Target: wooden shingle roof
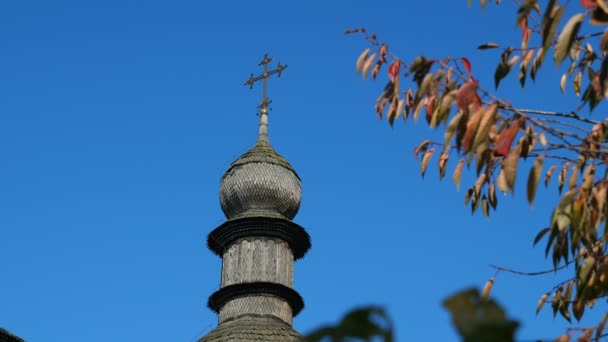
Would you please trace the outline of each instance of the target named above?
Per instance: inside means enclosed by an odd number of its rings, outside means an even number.
[[[277,318],[272,316],[244,315],[231,320],[224,322],[215,329],[199,340],[198,342],[276,342],[299,342],[303,341],[302,335],[295,331],[291,326]]]

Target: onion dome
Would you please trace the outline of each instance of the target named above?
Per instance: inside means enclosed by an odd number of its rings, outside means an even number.
[[[274,216],[278,215],[290,219],[294,218],[299,209],[301,200],[301,180],[287,160],[280,155],[273,149],[268,140],[267,121],[268,109],[264,106],[260,111],[260,119],[258,139],[254,147],[233,162],[222,178],[220,186],[220,202],[222,210],[228,219],[232,219],[247,216]]]

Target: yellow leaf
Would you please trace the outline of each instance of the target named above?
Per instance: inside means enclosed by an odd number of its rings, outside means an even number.
[[[474,187],[475,196],[477,196],[478,197],[481,191],[482,186],[486,183],[487,177],[488,176],[484,173],[482,173],[475,182]]]
[[[508,192],[508,188],[504,170],[502,168],[499,172],[499,174],[496,181],[496,184],[499,190],[505,194]]]
[[[539,140],[542,146],[546,146],[548,142],[547,143],[547,139],[545,134],[542,130],[539,134]]]
[[[399,119],[400,116],[404,114],[405,105],[405,101],[406,100],[402,99],[400,100],[399,100],[396,111],[396,115],[395,119]]]
[[[489,279],[484,286],[481,297],[483,300],[487,300],[488,299],[494,283],[495,277],[493,277]]]
[[[561,78],[560,83],[560,89],[563,94],[565,92],[565,88],[567,79],[567,75],[568,74],[564,73]]]
[[[459,190],[461,180],[462,172],[464,164],[464,158],[461,158],[458,163],[453,173],[453,175],[452,177],[455,184],[458,190]]]
[[[371,49],[372,48],[367,48],[361,53],[357,60],[356,65],[356,71],[357,73],[361,72],[362,69],[368,55]]]
[[[461,119],[462,119],[464,115],[463,112],[458,112],[458,114],[453,117],[450,121],[445,131],[444,136],[444,144],[446,148],[449,146],[452,139],[457,129]]]
[[[581,87],[582,77],[582,71],[579,70],[579,71],[576,75],[573,81],[573,87],[576,95],[579,96],[580,96]]]
[[[417,122],[418,120],[421,109],[425,106],[427,102],[427,98],[426,97],[419,101],[413,113],[413,118],[414,122]]]
[[[362,76],[364,80],[366,78],[373,63],[376,57],[376,53],[374,53],[366,59],[363,65],[362,70]]]
[[[546,302],[549,297],[550,293],[548,292],[544,294],[543,294],[539,300],[537,305],[536,314],[538,314]]]
[[[475,115],[481,115],[481,118],[476,130],[472,146],[471,144],[470,150],[473,151],[477,149],[477,148],[482,142],[487,141],[490,129],[494,124],[498,106],[497,104],[494,104],[489,107],[483,112]]]
[[[422,152],[426,152],[430,142],[430,140],[423,140],[414,150],[414,157],[417,158],[419,153]]]
[[[430,148],[432,149],[427,150],[422,158],[421,167],[420,166],[422,176],[424,177],[424,175],[428,166],[428,164],[434,152],[434,148]]]

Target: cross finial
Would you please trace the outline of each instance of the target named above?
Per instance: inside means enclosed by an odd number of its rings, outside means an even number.
[[[263,73],[255,77],[252,73],[245,84],[250,86],[251,90],[255,82],[263,80],[263,97],[258,108],[260,108],[260,116],[259,127],[258,144],[268,144],[268,133],[267,129],[268,123],[267,119],[269,107],[268,107],[271,102],[267,94],[267,88],[268,78],[275,73],[280,77],[283,70],[287,68],[287,65],[281,65],[279,61],[277,68],[269,71],[268,69],[268,65],[273,59],[266,53],[263,60],[258,64],[264,68]]]
[[[272,75],[276,73],[280,77],[283,70],[287,68],[287,64],[283,66],[279,61],[277,68],[269,71],[268,69],[268,65],[273,59],[266,53],[263,60],[258,64],[263,67],[265,71],[261,74],[255,77],[251,73],[250,77],[244,85],[249,85],[252,90],[254,83],[258,81],[263,80],[263,97],[260,103],[259,107],[261,111],[265,110],[267,111],[268,106],[271,102],[268,97],[267,92],[267,88],[268,78]]]

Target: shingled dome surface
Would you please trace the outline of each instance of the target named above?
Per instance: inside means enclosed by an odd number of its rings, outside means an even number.
[[[259,139],[253,148],[234,161],[223,177],[220,186],[220,202],[222,210],[228,219],[251,215],[264,211],[277,213],[289,219],[293,219],[299,210],[301,199],[301,182],[298,176],[287,160],[278,154],[265,139]]]
[[[266,342],[274,342],[278,341],[289,342],[303,341],[303,336],[291,328],[292,327],[279,319],[271,316],[265,316],[245,315],[223,323],[204,337],[199,340],[199,342],[251,342],[255,341]]]

